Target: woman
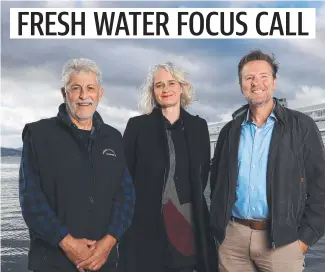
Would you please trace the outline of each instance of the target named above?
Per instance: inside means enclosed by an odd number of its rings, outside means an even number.
[[[209,218],[207,205],[203,193],[207,183],[210,159],[210,144],[208,128],[205,120],[197,116],[190,115],[184,108],[192,103],[194,90],[193,85],[187,81],[186,74],[173,64],[168,62],[164,64],[157,64],[150,72],[142,89],[143,93],[140,105],[144,112],[143,115],[131,118],[128,123],[124,134],[125,152],[127,163],[135,184],[136,192],[136,201],[134,215],[132,224],[120,243],[120,259],[119,272],[205,272],[216,271],[216,247],[209,230]]]

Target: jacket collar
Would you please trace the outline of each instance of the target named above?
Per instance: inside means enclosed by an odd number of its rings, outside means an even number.
[[[179,120],[183,126],[192,116],[192,115],[186,111],[186,110],[181,107],[180,112],[180,116]],[[165,119],[162,113],[162,111],[160,107],[154,107],[154,109],[152,111],[153,116],[157,117],[164,121],[165,121]]]
[[[66,103],[62,103],[59,107],[57,116],[59,117],[62,122],[70,127],[77,129],[78,129],[77,127],[72,121],[67,111],[67,107]],[[93,116],[93,126],[97,131],[100,127],[102,123],[103,125],[103,120],[100,115],[96,110]]]
[[[272,98],[275,100],[275,105],[273,111],[274,114],[277,120],[282,121],[280,122],[284,123],[284,116],[283,112],[284,110],[283,106],[279,103],[279,99],[275,97]],[[243,106],[235,111],[232,115],[233,120],[241,119],[242,121],[247,116],[249,109],[249,104],[247,104]]]

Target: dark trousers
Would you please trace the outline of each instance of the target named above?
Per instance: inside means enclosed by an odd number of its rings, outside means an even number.
[[[165,268],[165,271],[163,272],[194,272],[196,271],[194,267],[186,267],[184,268]]]
[[[118,268],[117,268],[114,267],[110,269],[109,272],[118,272]],[[35,271],[32,272],[51,272],[49,271],[42,271],[39,270]],[[55,272],[63,272],[65,271],[55,270]],[[100,272],[100,270],[98,271]]]

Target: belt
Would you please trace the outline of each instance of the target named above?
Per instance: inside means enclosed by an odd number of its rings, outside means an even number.
[[[265,220],[266,221],[258,221],[252,220],[240,219],[235,217],[231,217],[231,220],[238,223],[249,227],[254,230],[267,230],[269,227],[269,221]]]

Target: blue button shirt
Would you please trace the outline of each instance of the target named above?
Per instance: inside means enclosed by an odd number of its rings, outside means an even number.
[[[267,187],[266,175],[267,173],[267,165],[269,149],[273,129],[276,118],[273,112],[270,115],[265,123],[259,128],[250,118],[250,111],[248,110],[246,119],[243,121],[242,126],[239,146],[238,159],[238,177],[236,191],[237,199],[233,208],[232,215],[238,218],[245,219],[264,220],[268,218]]]

